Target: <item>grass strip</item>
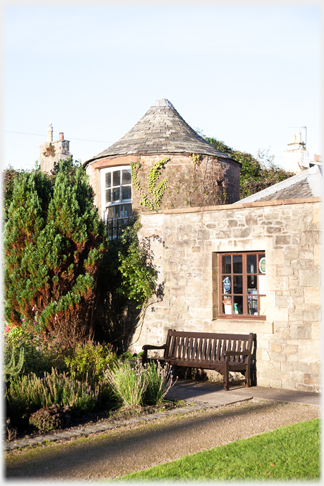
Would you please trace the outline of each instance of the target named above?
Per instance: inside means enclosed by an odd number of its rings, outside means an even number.
[[[157,466],[116,479],[117,480],[200,480],[240,480],[244,479],[273,480],[315,480],[320,478],[320,424],[319,419],[313,420],[287,426],[246,439],[242,439],[210,450],[186,456],[172,462]]]

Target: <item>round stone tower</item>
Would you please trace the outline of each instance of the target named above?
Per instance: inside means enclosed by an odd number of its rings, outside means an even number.
[[[157,211],[166,209],[209,206],[233,203],[239,199],[240,192],[239,183],[241,164],[232,159],[209,144],[190,127],[167,99],[158,99],[130,131],[117,142],[104,151],[83,163],[96,196],[96,204],[102,217],[106,220],[125,218],[134,213],[139,213],[153,210]]]

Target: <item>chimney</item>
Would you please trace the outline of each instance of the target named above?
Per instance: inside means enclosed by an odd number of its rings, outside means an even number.
[[[65,133],[61,132],[59,134],[59,140],[64,140],[64,134]]]
[[[53,130],[52,123],[51,121],[48,127],[47,134],[47,142],[51,143],[53,140]]]

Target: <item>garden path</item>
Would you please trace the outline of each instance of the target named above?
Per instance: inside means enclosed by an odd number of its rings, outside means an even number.
[[[205,450],[243,438],[247,438],[279,427],[320,417],[320,400],[315,404],[299,403],[295,400],[290,402],[247,397],[235,403],[225,404],[211,408],[204,408],[184,414],[175,414],[148,421],[133,423],[111,430],[89,434],[88,437],[60,441],[47,445],[41,445],[34,448],[10,451],[6,455],[6,478],[19,480],[68,481],[95,481],[114,478],[174,460],[186,455]]]

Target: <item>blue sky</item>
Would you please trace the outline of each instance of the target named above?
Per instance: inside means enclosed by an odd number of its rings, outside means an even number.
[[[321,14],[319,4],[275,4],[267,6],[254,4],[220,3],[151,5],[133,2],[129,4],[50,6],[9,5],[3,9],[3,97],[4,101],[3,124],[3,165],[18,168],[32,168],[39,156],[39,145],[45,142],[48,124],[52,120],[55,140],[61,130],[70,142],[71,153],[82,162],[106,149],[128,132],[158,98],[168,98],[188,124],[207,135],[221,140],[234,149],[257,154],[258,149],[269,148],[277,163],[281,165],[284,150],[299,126],[307,126],[307,148],[311,156],[322,153],[320,134],[321,97],[320,84],[320,30]]]

